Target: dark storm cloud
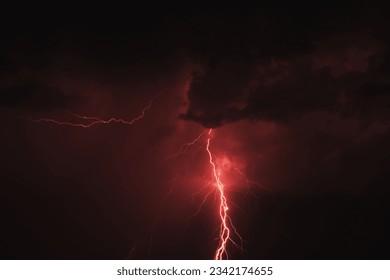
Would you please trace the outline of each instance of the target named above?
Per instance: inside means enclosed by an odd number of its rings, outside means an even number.
[[[351,93],[354,103],[352,104],[348,104],[346,110],[345,110],[347,114],[358,115],[363,118],[370,119],[376,118],[384,121],[388,121],[389,117],[390,101],[390,81],[387,83],[383,83],[379,82],[375,83],[368,83],[363,85],[355,91]]]
[[[27,82],[22,84],[5,87],[0,89],[0,106],[17,109],[22,109],[30,111],[49,111],[59,109],[64,109],[80,101],[75,99],[76,98],[64,92],[59,88],[40,82]]]
[[[387,49],[382,42],[366,32],[356,32],[336,35],[317,42],[311,51],[283,57],[276,57],[265,60],[256,59],[248,63],[244,63],[239,60],[223,59],[216,65],[206,67],[200,77],[195,78],[190,88],[189,97],[190,105],[188,111],[182,118],[198,122],[208,127],[216,127],[229,122],[245,119],[280,121],[286,121],[300,117],[308,112],[323,111],[336,112],[346,116],[370,117],[379,115],[384,118],[388,116],[388,106],[390,105],[389,90],[390,81],[382,70],[383,58]]]

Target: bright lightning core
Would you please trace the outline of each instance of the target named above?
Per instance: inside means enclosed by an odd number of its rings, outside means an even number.
[[[216,153],[213,141],[214,130],[210,129],[202,132],[190,142],[182,144],[177,152],[165,158],[164,162],[178,157],[188,152],[188,149],[196,145],[200,146],[202,150],[206,152],[207,156],[204,163],[208,175],[206,181],[200,180],[198,182],[206,183],[195,193],[195,195],[203,193],[205,188],[209,189],[204,196],[196,212],[191,217],[197,216],[211,193],[215,193],[215,208],[218,219],[218,234],[217,236],[218,244],[213,257],[216,260],[229,259],[229,247],[232,245],[241,249],[242,240],[234,225],[230,216],[230,202],[228,196],[228,188],[244,184],[250,185],[243,170],[243,165],[233,160],[225,153],[221,154],[219,150]],[[192,174],[202,179],[201,174]],[[245,184],[243,180],[245,178]]]
[[[228,258],[227,246],[229,241],[237,246],[237,245],[232,238],[232,231],[241,239],[234,226],[228,213],[229,209],[228,202],[225,192],[225,185],[221,180],[221,176],[222,170],[215,162],[210,146],[212,129],[209,129],[206,147],[207,152],[209,156],[209,161],[214,181],[214,184],[218,191],[219,197],[219,215],[220,221],[219,240],[219,244],[215,253],[214,259],[219,260],[223,259],[224,257]]]

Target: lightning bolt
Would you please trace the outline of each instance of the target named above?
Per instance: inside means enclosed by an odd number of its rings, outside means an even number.
[[[214,158],[210,148],[211,137],[212,129],[208,130],[208,136],[206,144],[206,150],[208,154],[209,158],[209,162],[211,166],[212,170],[212,174],[219,194],[219,213],[220,223],[219,240],[219,244],[216,250],[214,257],[215,260],[221,260],[225,257],[228,258],[227,245],[230,240],[234,245],[237,245],[233,240],[231,236],[232,229],[241,241],[240,235],[238,234],[236,229],[232,223],[230,216],[228,214],[229,207],[228,205],[228,201],[225,194],[225,187],[221,180],[221,172],[214,161]]]
[[[119,118],[113,117],[105,120],[97,117],[92,116],[85,116],[73,113],[67,111],[68,114],[75,118],[83,120],[85,123],[66,121],[59,121],[54,119],[48,118],[32,119],[34,118],[26,118],[29,120],[36,123],[46,122],[51,123],[58,125],[70,126],[84,128],[89,128],[96,125],[103,124],[120,123],[118,124],[132,125],[143,118],[144,118],[145,114],[151,107],[155,99],[163,93],[159,93],[154,96],[150,99],[148,103],[141,111],[139,115],[130,120],[126,120]]]
[[[178,156],[186,153],[188,149],[201,141],[203,136],[207,135],[204,147],[208,156],[208,163],[210,166],[211,178],[198,192],[193,195],[193,197],[203,192],[205,188],[209,189],[203,198],[195,213],[190,218],[198,215],[209,197],[212,193],[216,193],[218,212],[219,224],[218,245],[214,255],[215,260],[228,259],[228,246],[230,243],[237,247],[242,247],[233,240],[238,238],[242,244],[242,239],[233,224],[229,214],[229,202],[226,196],[224,183],[222,181],[221,176],[223,167],[218,165],[212,151],[211,146],[212,135],[213,129],[208,130],[205,130],[197,136],[191,141],[181,145],[175,154],[170,155],[165,158],[164,162],[170,159],[178,157]],[[240,169],[238,173],[246,178],[243,172]],[[171,194],[172,190],[168,193]]]

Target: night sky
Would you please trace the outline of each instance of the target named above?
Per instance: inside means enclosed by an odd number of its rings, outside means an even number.
[[[206,148],[208,132],[211,128],[210,147],[224,183],[231,220],[242,238],[241,250],[229,243],[227,250],[231,259],[389,259],[390,108],[390,18],[386,9],[367,1],[367,4],[303,4],[197,7],[191,3],[186,6],[134,6],[100,11],[62,8],[34,11],[9,10],[0,20],[0,151],[1,259],[212,259],[218,244],[218,197]],[[115,121],[86,128],[59,123],[89,123],[88,119],[76,118],[74,114],[107,120],[113,118],[131,121],[145,110],[143,117],[130,125]],[[194,144],[183,146],[200,136]]]

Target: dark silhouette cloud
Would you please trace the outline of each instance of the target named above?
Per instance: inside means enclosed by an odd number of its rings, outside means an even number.
[[[384,118],[388,111],[385,104],[389,104],[389,100],[386,96],[386,83],[390,82],[387,78],[385,72],[380,69],[383,64],[383,56],[386,50],[381,42],[369,35],[362,33],[349,34],[349,33],[318,41],[310,52],[293,55],[286,58],[275,57],[270,59],[266,62],[255,60],[248,63],[242,61],[234,62],[227,60],[220,61],[217,66],[207,67],[199,78],[195,78],[189,92],[190,105],[187,113],[181,116],[185,119],[199,122],[208,127],[218,127],[225,123],[237,121],[242,119],[284,121],[298,118],[309,112],[322,111],[335,112],[343,115],[367,117],[379,114]],[[363,91],[371,108],[367,110],[366,105],[361,100]],[[378,88],[371,85],[377,83],[382,83],[381,91],[383,95],[377,96]],[[338,37],[339,43],[335,43]]]

